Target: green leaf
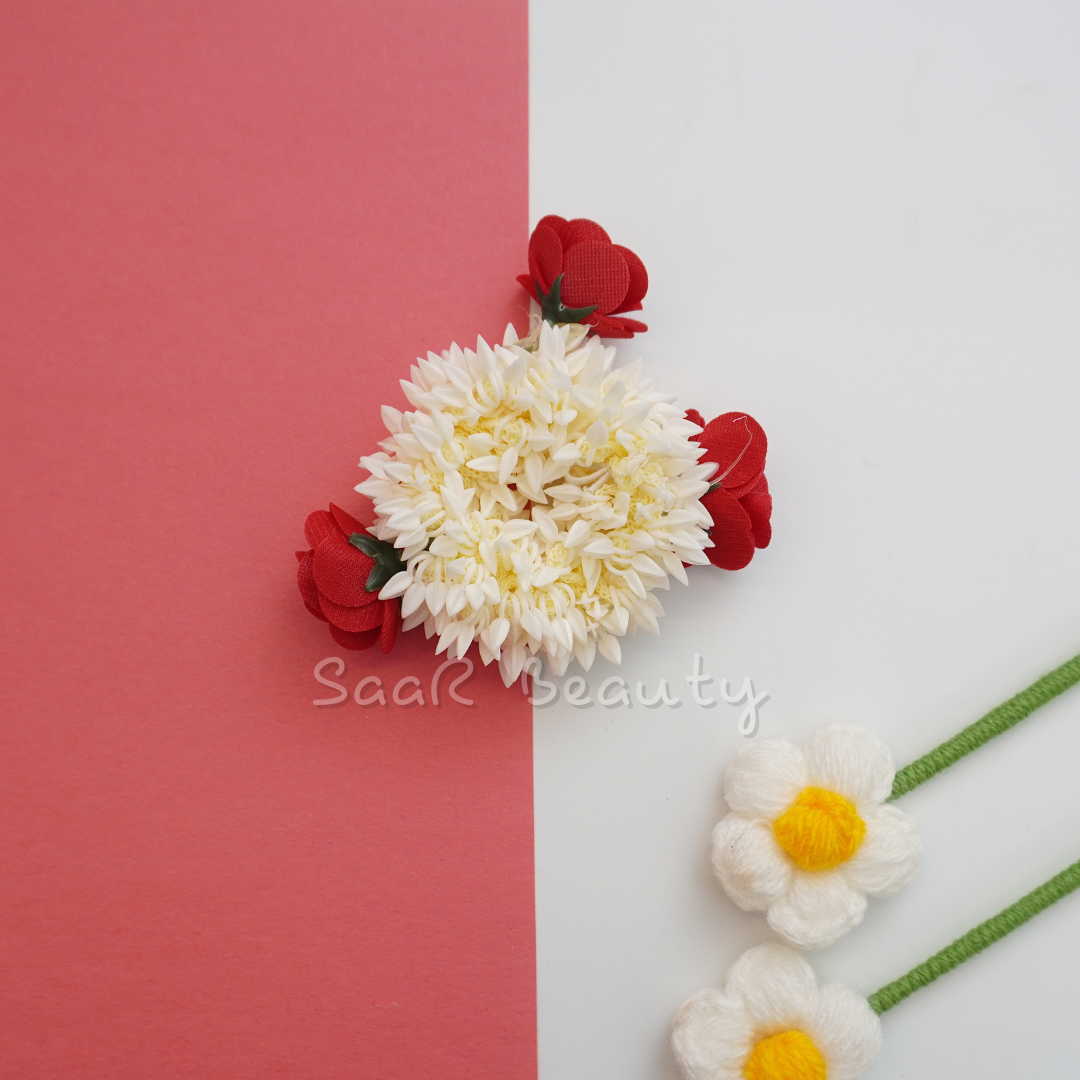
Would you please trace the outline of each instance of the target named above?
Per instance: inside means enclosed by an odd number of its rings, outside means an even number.
[[[564,275],[560,273],[554,280],[549,293],[544,294],[540,287],[539,282],[534,279],[536,286],[537,294],[540,298],[541,309],[543,318],[551,324],[570,323],[581,323],[597,309],[598,305],[578,308],[567,308],[562,304],[561,295],[562,280]]]
[[[348,539],[349,543],[374,560],[375,565],[371,569],[364,587],[367,592],[377,592],[396,574],[406,569],[405,563],[401,560],[397,549],[391,544],[365,533],[351,533]]]
[[[379,550],[377,540],[364,533],[351,533],[348,539],[349,543],[360,550],[365,554],[372,558],[376,558]]]
[[[377,564],[371,571],[365,585],[365,591],[370,592],[378,592],[394,575],[395,571],[381,565]]]

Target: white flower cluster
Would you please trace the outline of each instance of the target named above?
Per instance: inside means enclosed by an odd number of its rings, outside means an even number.
[[[475,639],[484,664],[498,659],[505,684],[513,683],[532,654],[545,654],[555,674],[563,674],[573,657],[588,671],[597,650],[616,664],[622,658],[618,638],[640,627],[656,634],[663,610],[653,591],[669,588],[668,575],[688,583],[683,564],[705,563],[711,518],[700,502],[716,466],[697,463],[704,450],[690,438],[701,430],[641,375],[640,361],[616,369],[615,350],[586,335],[587,326],[542,324],[537,333],[519,342],[511,325],[502,346],[490,347],[480,338],[475,352],[457,347],[418,361],[403,389],[415,412],[382,408],[390,437],[381,443],[383,450],[360,461],[372,476],[356,489],[374,500],[377,519],[371,531],[400,550],[405,566],[380,592],[383,599],[401,596],[405,630],[423,623],[428,636],[439,635],[438,651],[462,657]]]

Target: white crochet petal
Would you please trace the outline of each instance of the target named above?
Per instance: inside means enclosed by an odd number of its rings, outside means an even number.
[[[808,783],[808,774],[803,752],[791,743],[778,738],[769,738],[744,748],[728,765],[725,777],[725,797],[731,809],[749,816],[772,820],[781,814]]]
[[[890,794],[895,771],[890,752],[883,742],[870,732],[859,727],[840,725],[829,725],[817,731],[806,746],[804,752],[811,784],[839,793],[852,801],[861,809],[882,803]]]
[[[799,949],[820,949],[831,945],[861,921],[867,906],[866,896],[850,884],[843,868],[831,871],[814,873],[795,871],[790,890],[768,909],[768,924],[788,943]]]
[[[865,997],[843,984],[829,984],[819,991],[817,1007],[804,1030],[825,1057],[828,1080],[853,1080],[869,1068],[880,1052],[882,1039],[880,1018],[872,1011]]]
[[[771,824],[759,818],[755,820],[733,812],[728,814],[718,823],[713,832],[712,863],[715,872],[726,892],[737,905],[747,911],[764,911],[790,888],[794,869],[777,842]]]
[[[727,993],[742,1000],[750,1023],[757,1030],[777,1030],[790,1027],[801,1027],[816,1008],[816,980],[811,967],[801,955],[779,944],[769,943],[748,950],[737,960],[728,973],[725,989]]]
[[[892,806],[879,806],[864,814],[867,830],[865,838],[857,853],[842,867],[851,883],[858,889],[871,896],[880,897],[891,895],[907,885],[916,873],[922,856],[923,846],[915,821],[906,813]]]
[[[687,1080],[743,1080],[743,1066],[753,1046],[753,1032],[742,1001],[714,988],[699,992],[683,1004],[674,1018],[672,1030],[672,1046],[676,1058]]]

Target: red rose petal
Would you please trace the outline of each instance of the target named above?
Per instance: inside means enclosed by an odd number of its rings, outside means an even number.
[[[709,422],[697,440],[707,451],[700,460],[715,462],[720,466],[712,481],[722,484],[724,490],[737,499],[751,490],[763,474],[767,448],[767,440],[763,429],[753,418],[744,413],[733,412],[724,414]]]
[[[357,633],[351,633],[343,630],[331,623],[329,628],[334,640],[343,648],[353,650],[363,650],[373,647],[379,639],[380,635],[379,629],[375,629]]]
[[[620,305],[626,293],[630,278],[630,274],[622,255],[609,244],[596,240],[585,240],[567,249],[563,261],[562,301],[569,308],[597,305],[598,314],[606,315]]]
[[[592,326],[593,328],[591,332],[600,337],[615,339],[628,339],[634,336],[632,332],[625,329],[619,322],[606,317],[601,317]]]
[[[550,291],[553,281],[563,269],[563,245],[557,233],[546,225],[540,223],[534,231],[529,241],[529,262],[530,272],[539,283],[540,289],[546,294]]]
[[[342,509],[331,503],[330,505],[330,512],[334,520],[346,538],[353,533],[366,533],[367,527],[358,520],[350,515]]]
[[[717,489],[703,496],[701,501],[713,520],[713,527],[708,534],[714,546],[704,550],[712,565],[728,570],[737,570],[746,566],[753,557],[755,546],[750,517],[739,502],[722,489]]]
[[[323,621],[328,621],[320,608],[317,588],[312,571],[313,551],[297,552],[298,564],[298,583],[300,592],[306,607],[313,615]]]
[[[687,410],[686,411],[686,419],[704,429],[705,423],[704,419],[698,410],[692,408]]]
[[[342,629],[351,632],[366,631],[380,626],[382,619],[382,604],[373,602],[363,606],[346,606],[336,604],[319,592],[319,604],[328,621]]]
[[[558,230],[564,249],[569,249],[572,245],[587,241],[599,241],[611,247],[611,240],[606,231],[596,223],[588,219],[571,219],[562,230]]]
[[[630,279],[628,289],[623,301],[618,310],[622,311],[639,310],[641,306],[641,301],[647,293],[649,281],[646,269],[640,258],[629,249],[618,245],[614,245],[616,251],[621,252],[630,274]]]
[[[772,508],[772,500],[766,480],[764,474],[753,489],[738,500],[750,518],[756,548],[765,548],[770,544],[772,532],[770,520]]]
[[[313,558],[313,575],[319,591],[333,603],[345,607],[359,607],[372,603],[378,594],[366,592],[364,586],[375,561],[351,545],[335,528],[335,533],[323,541],[315,550]]]
[[[536,284],[532,275],[518,275],[516,279],[530,296],[539,303],[540,298],[536,290]]]
[[[562,239],[569,222],[565,219],[557,215],[547,215],[537,223],[537,227],[542,225],[551,229]]]
[[[318,510],[312,513],[307,517],[304,527],[305,537],[313,549],[318,547],[323,541],[332,535],[336,535],[338,530],[332,517],[327,511]]]
[[[642,332],[647,330],[646,324],[631,319],[609,316],[601,316],[596,318],[590,317],[589,321],[593,326],[593,332],[598,336],[617,339],[626,339],[633,338],[636,332]]]
[[[392,600],[382,601],[383,611],[380,641],[380,647],[383,654],[388,654],[392,649],[395,643],[398,630],[400,607],[400,602],[397,598]]]

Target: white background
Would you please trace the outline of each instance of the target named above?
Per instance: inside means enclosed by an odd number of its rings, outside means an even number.
[[[748,676],[769,695],[758,733],[801,741],[826,720],[861,722],[879,733],[904,765],[1080,649],[1080,214],[1080,8],[1068,2],[813,3],[532,0],[532,220],[546,213],[593,217],[645,260],[652,282],[642,315],[652,328],[624,351],[705,416],[748,409],[767,429],[776,540],[737,575],[701,567],[666,596],[662,635],[626,641],[622,673],[634,681],[681,680],[698,650],[716,679]],[[745,947],[770,938],[762,919],[736,910],[710,876],[707,838],[721,811],[721,766],[740,747],[736,707],[576,711],[563,704],[535,712],[540,1080],[666,1080],[677,1075],[666,1044],[671,1013],[688,994],[716,982]],[[1080,688],[901,801],[922,826],[927,852],[918,880],[896,899],[874,902],[862,927],[812,961],[821,975],[872,992],[1080,856]],[[886,1047],[872,1078],[1075,1078],[1080,894],[885,1014]],[[594,688],[615,670],[600,660],[589,680]]]

